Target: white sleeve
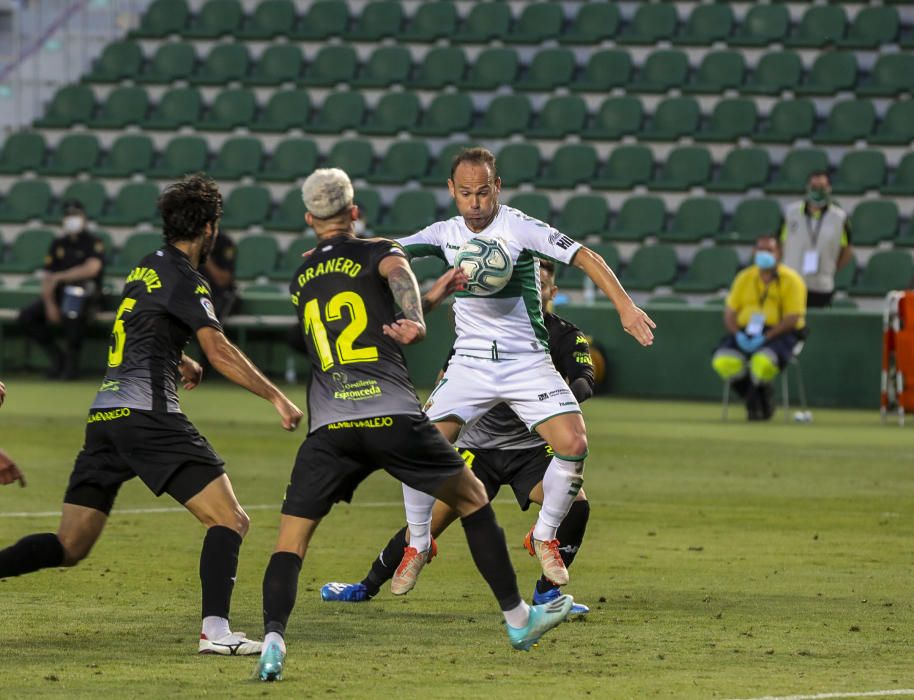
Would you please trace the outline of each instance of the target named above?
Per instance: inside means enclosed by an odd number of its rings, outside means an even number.
[[[436,256],[444,259],[444,243],[439,223],[434,223],[414,234],[396,240],[403,248],[409,258],[415,258],[431,256]]]
[[[516,220],[513,232],[518,242],[528,251],[540,257],[544,257],[560,263],[569,264],[582,245],[545,223],[528,217]]]

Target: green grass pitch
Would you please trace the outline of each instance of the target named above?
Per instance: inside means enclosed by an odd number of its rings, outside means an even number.
[[[914,687],[914,616],[911,593],[914,576],[914,457],[909,430],[880,425],[876,412],[817,411],[813,424],[745,424],[737,407],[723,425],[717,405],[598,399],[585,405],[591,447],[584,487],[594,506],[587,536],[566,590],[593,608],[589,617],[564,624],[527,655],[509,648],[496,605],[472,566],[459,525],[442,537],[440,554],[408,597],[396,600],[386,591],[368,605],[323,604],[317,592],[324,581],[356,581],[402,519],[398,484],[381,472],[363,484],[352,505],[339,505],[319,529],[301,574],[298,604],[290,624],[286,680],[270,687],[250,680],[253,659],[197,657],[199,594],[197,568],[202,529],[187,512],[117,512],[175,506],[167,497],[156,501],[139,482],[125,485],[103,538],[87,561],[73,570],[44,572],[0,582],[0,626],[3,636],[0,690],[1,697],[381,697],[398,695],[437,698],[641,697],[726,698],[902,689]],[[260,583],[276,534],[279,504],[301,433],[285,434],[269,405],[233,386],[207,383],[184,396],[184,409],[225,459],[238,496],[254,521],[243,549],[233,607],[233,627],[260,636]],[[60,500],[80,439],[94,384],[53,385],[13,380],[0,415],[0,444],[22,464],[30,485],[0,489],[0,544],[56,527]],[[495,502],[524,594],[530,596],[538,568],[520,544],[535,515],[520,512],[507,489]],[[303,387],[291,392],[304,405]]]

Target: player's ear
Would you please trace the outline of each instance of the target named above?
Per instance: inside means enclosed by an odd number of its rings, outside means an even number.
[[[313,218],[312,214],[308,211],[306,211],[304,217],[305,221],[308,226],[313,228]]]
[[[455,199],[456,199],[456,193],[454,181],[450,178],[448,180],[448,189],[451,197]]]
[[[352,221],[358,221],[361,217],[361,213],[359,208],[357,205],[353,204],[350,209],[350,213]]]

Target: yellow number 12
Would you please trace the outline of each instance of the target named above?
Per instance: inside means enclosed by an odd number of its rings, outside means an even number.
[[[328,321],[336,321],[342,319],[342,309],[347,308],[351,322],[340,333],[336,342],[336,354],[340,364],[378,361],[378,347],[353,348],[353,344],[366,328],[368,321],[367,311],[363,300],[356,292],[346,291],[335,295],[326,303],[325,316]],[[317,299],[311,299],[304,307],[304,332],[312,336],[321,364],[321,369],[326,371],[335,364],[326,328],[321,317],[320,306]]]

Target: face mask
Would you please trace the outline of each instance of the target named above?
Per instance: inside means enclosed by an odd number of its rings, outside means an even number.
[[[755,265],[764,270],[772,269],[776,266],[777,262],[775,255],[771,252],[762,250],[763,251],[757,251],[754,256],[754,261]]]
[[[811,187],[806,190],[806,201],[810,204],[816,206],[823,206],[828,204],[830,199],[830,195],[828,191],[823,188],[811,188]]]
[[[62,225],[64,232],[68,234],[76,234],[82,231],[84,226],[82,216],[66,216],[63,220]]]

